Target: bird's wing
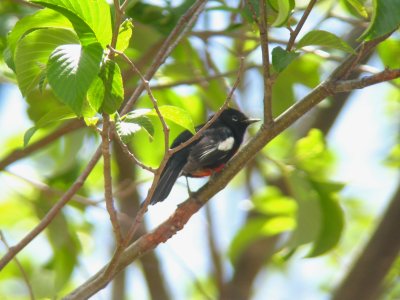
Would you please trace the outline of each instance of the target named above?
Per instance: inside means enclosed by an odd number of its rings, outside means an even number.
[[[184,168],[185,172],[189,172],[206,167],[215,167],[221,163],[225,163],[235,145],[235,142],[232,131],[227,127],[220,127],[216,128],[211,128],[205,131],[203,135],[200,139],[198,143],[191,149],[188,159],[188,161]]]

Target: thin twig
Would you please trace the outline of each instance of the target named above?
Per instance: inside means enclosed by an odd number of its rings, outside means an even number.
[[[196,20],[201,11],[203,10],[207,0],[197,0],[185,13],[179,20],[175,27],[164,42],[153,61],[153,62],[149,69],[144,76],[147,82],[153,77],[156,72],[179,42],[182,40],[186,33]],[[143,81],[141,82],[134,91],[124,107],[121,112],[121,115],[126,114],[137,100],[146,87]]]
[[[28,276],[22,265],[19,261],[17,257],[12,258],[15,262],[20,272],[27,287],[30,299],[33,300],[35,300],[35,298],[31,284],[30,284]],[[9,252],[10,248],[9,245],[2,231],[0,229],[0,239],[6,247],[6,248]]]
[[[101,150],[99,147],[82,173],[71,186],[63,195],[52,207],[49,211],[35,227],[16,245],[10,248],[8,252],[1,258],[0,263],[0,271],[15,257],[15,255],[19,252],[35,238],[47,227],[58,214],[59,212],[68,202],[82,186],[85,181],[95,166],[101,156]]]
[[[295,29],[295,30],[290,32],[290,36],[286,49],[287,51],[291,51],[291,50],[298,35],[302,28],[310,13],[317,0],[310,0],[310,1],[300,20]]]
[[[104,187],[104,195],[107,209],[116,239],[117,244],[122,243],[122,235],[120,225],[118,221],[117,213],[114,204],[112,188],[111,166],[110,149],[110,142],[109,138],[110,134],[110,122],[109,115],[103,112],[103,128],[101,136],[102,138],[102,152],[104,164],[103,165]]]
[[[172,149],[168,150],[171,155],[176,152],[187,146],[196,140],[201,137],[202,133],[207,129],[215,122],[222,112],[226,109],[230,102],[232,98],[234,93],[238,86],[240,82],[241,78],[243,62],[244,58],[240,58],[240,65],[237,77],[226,99],[225,99],[224,103],[214,115],[207,122],[204,126],[197,131],[195,135],[194,135],[188,140],[182,143],[176,147]]]
[[[332,84],[332,90],[336,93],[344,92],[348,92],[357,89],[361,89],[375,84],[392,80],[400,77],[400,69],[395,69],[391,70],[387,69],[379,73],[369,76],[362,77],[361,79],[338,81]]]
[[[115,128],[114,130],[114,137],[116,137],[116,140],[121,147],[121,148],[123,152],[132,162],[140,167],[145,170],[149,171],[154,174],[156,171],[157,170],[144,164],[131,152],[126,144],[122,141],[120,137],[115,131]]]
[[[162,125],[164,136],[164,143],[165,155],[168,151],[169,147],[169,128],[158,106],[157,100],[155,98],[153,94],[149,85],[149,81],[144,77],[140,71],[132,61],[128,58],[126,54],[120,51],[116,50],[111,47],[109,47],[110,51],[115,53],[121,56],[131,67],[134,72],[137,73],[141,80],[146,90],[155,110],[160,121]]]
[[[264,123],[267,127],[271,127],[274,121],[272,114],[272,90],[273,80],[270,73],[269,45],[268,30],[267,22],[266,1],[262,0],[259,0],[260,14],[259,30],[260,32],[260,40],[262,53],[263,69],[264,94],[263,98],[264,108]]]

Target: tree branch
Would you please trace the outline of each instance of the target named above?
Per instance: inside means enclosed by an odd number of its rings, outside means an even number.
[[[308,5],[301,18],[295,29],[295,30],[290,32],[290,36],[289,40],[287,44],[286,50],[289,51],[292,49],[296,39],[303,26],[309,15],[311,11],[317,0],[311,0]]]
[[[392,80],[400,77],[400,69],[396,69],[392,70],[387,69],[379,73],[369,76],[363,77],[360,79],[349,80],[341,81],[337,81],[332,87],[336,94],[337,93],[348,92],[357,89],[361,89],[375,84]]]
[[[59,212],[68,202],[73,196],[82,186],[85,181],[95,166],[97,162],[101,156],[101,150],[99,147],[82,173],[81,174],[72,185],[64,194],[53,206],[40,222],[36,225],[34,229],[29,232],[19,243],[14,246],[10,247],[9,251],[1,258],[0,263],[0,271],[15,257],[15,255],[19,252],[35,238],[49,225]]]
[[[197,0],[186,12],[179,20],[176,26],[171,32],[161,47],[153,61],[153,62],[149,69],[143,77],[148,81],[153,77],[155,73],[158,69],[164,62],[178,43],[182,40],[186,33],[196,20],[198,16],[204,8],[207,1],[205,0]],[[128,112],[144,90],[145,86],[143,80],[137,87],[130,97],[121,113],[124,114]]]
[[[271,77],[270,70],[269,47],[268,28],[267,23],[266,1],[262,0],[259,0],[260,14],[259,30],[260,32],[260,40],[262,53],[263,69],[264,95],[263,104],[264,102],[264,124],[267,126],[272,126],[274,121],[272,114],[272,92],[273,78]]]
[[[4,158],[0,162],[0,170],[2,170],[9,165],[37,151],[38,150],[43,148],[56,140],[60,137],[76,130],[84,127],[84,123],[80,120],[73,120],[62,125],[54,131],[42,138],[36,141],[21,149],[15,149]]]
[[[29,295],[29,297],[31,300],[35,300],[35,298],[32,287],[29,280],[28,276],[22,265],[19,261],[17,257],[12,258],[15,262],[18,268],[27,287]],[[7,250],[11,249],[10,248],[8,243],[2,231],[0,229],[0,239],[6,247]]]
[[[190,198],[178,206],[175,212],[165,221],[152,231],[142,236],[127,248],[122,253],[115,270],[117,273],[136,259],[154,248],[161,243],[165,242],[183,228],[192,215],[198,211],[212,197],[226,186],[229,182],[266,144],[280,133],[290,126],[301,117],[328,96],[332,95],[335,91],[331,89],[332,82],[341,79],[340,75],[345,77],[354,65],[354,56],[358,59],[363,57],[379,43],[390,35],[378,39],[364,43],[357,55],[350,55],[332,74],[328,79],[319,85],[304,98],[290,107],[275,120],[274,125],[267,128],[264,123],[255,136],[246,144],[242,148],[227,164],[222,172],[214,175],[211,180],[196,192],[192,194]],[[87,298],[106,286],[108,282],[102,275],[106,266],[64,299],[78,299]]]
[[[348,300],[357,299],[372,300],[380,298],[382,291],[384,278],[397,258],[400,252],[400,236],[397,231],[400,225],[400,185],[398,185],[390,203],[382,217],[381,221],[352,268],[351,268],[346,277],[333,295],[332,300]],[[373,271],[370,270],[373,265]]]

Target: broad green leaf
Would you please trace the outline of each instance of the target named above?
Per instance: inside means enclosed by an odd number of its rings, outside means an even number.
[[[345,41],[333,34],[327,31],[321,30],[313,30],[308,32],[304,37],[300,39],[296,45],[297,49],[310,45],[319,46],[341,50],[350,53],[354,53],[354,50]]]
[[[250,243],[258,239],[263,238],[281,233],[285,231],[291,230],[295,225],[293,218],[285,216],[280,216],[269,219],[264,217],[260,218],[250,219],[238,232],[234,238],[230,246],[229,251],[229,256],[231,261],[235,262],[240,254],[241,254]]]
[[[363,4],[360,0],[344,0],[348,3],[356,10],[359,15],[365,18],[368,18],[368,14],[366,9],[365,8]]]
[[[369,26],[366,30],[360,38],[366,40],[371,40],[377,38],[394,30],[399,27],[400,23],[400,0],[373,0],[373,13],[372,20]]]
[[[117,115],[116,122],[116,128],[117,132],[121,139],[125,144],[129,143],[134,135],[142,129],[148,134],[151,139],[154,135],[154,128],[149,118],[145,115],[138,112],[135,116],[135,111],[130,113],[129,112],[130,116],[120,120]]]
[[[99,72],[103,51],[99,43],[94,43],[87,46],[82,46],[78,44],[73,44],[63,45],[56,48],[51,55],[48,62],[47,76],[50,85],[61,102],[66,103],[76,114],[81,115],[83,110],[83,105],[86,94],[92,82]]]
[[[288,179],[293,196],[296,200],[298,205],[296,221],[297,226],[293,231],[289,240],[287,246],[291,248],[297,248],[298,246],[314,242],[320,234],[322,225],[322,214],[318,195],[315,190],[313,190],[306,173],[297,170],[293,170],[288,178]]]
[[[17,44],[15,55],[15,68],[19,87],[23,95],[27,96],[32,90],[36,89],[43,75],[46,71],[46,65],[49,57],[52,52],[57,46],[68,43],[76,43],[78,40],[76,36],[72,31],[64,29],[38,29],[28,34],[21,40]]]
[[[296,166],[317,178],[323,178],[332,171],[331,170],[332,164],[334,160],[333,154],[327,149],[325,142],[324,137],[321,131],[317,129],[311,129],[307,136],[297,141],[294,149],[295,161]]]
[[[123,101],[124,97],[124,93],[122,77],[120,69],[117,63],[113,62],[115,61],[108,60],[102,68],[99,76],[102,80],[104,85],[105,90],[104,95],[104,99],[102,102],[102,108],[106,113],[111,114],[115,112],[120,106]]]
[[[122,78],[121,72],[119,66],[114,61],[108,60],[102,65],[100,72],[93,81],[88,91],[87,98],[89,105],[93,110],[95,112],[100,110],[101,107],[104,112],[109,114],[113,114],[120,106],[123,100],[124,94]],[[89,117],[91,113],[89,109],[85,115]]]
[[[31,0],[34,2],[57,11],[69,19],[78,35],[83,46],[84,45],[88,45],[95,42],[99,42],[104,49],[111,41],[112,31],[110,7],[105,0],[93,0],[89,1],[69,0]]]
[[[272,5],[271,6],[275,7],[278,13],[275,20],[272,24],[272,26],[277,27],[279,27],[285,25],[291,14],[291,12],[294,6],[294,1],[286,0],[271,0],[268,2]]]
[[[18,41],[22,39],[25,35],[37,29],[49,28],[53,28],[73,29],[72,25],[67,18],[57,12],[50,9],[45,8],[23,18],[16,23],[12,31],[8,34],[7,39],[7,47],[4,53],[5,60],[7,64],[11,69],[15,70],[15,64],[14,60],[15,52],[17,45]]]
[[[250,219],[248,223],[243,227],[239,231],[234,238],[230,247],[229,254],[232,261],[235,261],[238,256],[245,248],[250,243],[257,239],[282,233],[293,230],[296,226],[296,220],[295,220],[297,209],[296,202],[292,199],[283,195],[276,187],[264,187],[257,191],[252,197],[252,201],[254,205],[254,210],[261,216],[254,219]]]
[[[258,212],[270,217],[275,216],[285,216],[292,217],[296,214],[297,208],[295,201],[291,198],[283,195],[280,190],[274,187],[263,187],[253,195],[251,199],[254,205],[254,209]]]
[[[332,249],[339,242],[344,225],[344,214],[337,200],[337,194],[343,187],[343,185],[329,182],[323,182],[310,180],[311,185],[318,194],[319,196],[320,205],[322,216],[321,221],[322,221],[319,235],[313,243],[313,247],[307,257],[313,257],[321,255]]]
[[[190,131],[190,132],[195,133],[195,129],[190,114],[185,110],[181,108],[174,106],[170,106],[166,105],[164,106],[160,106],[159,109],[164,119],[174,123]],[[158,116],[155,110],[155,108],[148,113],[148,115],[154,116]]]
[[[284,70],[293,60],[297,58],[300,54],[292,51],[287,51],[282,48],[283,47],[277,46],[279,47],[275,47],[272,51],[272,64],[276,72],[280,72]]]
[[[130,40],[132,36],[132,32],[134,26],[131,19],[127,19],[120,25],[117,42],[116,49],[122,52],[124,52],[129,46]]]

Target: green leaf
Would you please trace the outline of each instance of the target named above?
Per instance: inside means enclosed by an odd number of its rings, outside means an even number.
[[[131,112],[125,116],[124,116],[123,120],[119,119],[118,115],[116,115],[116,128],[117,132],[121,139],[125,144],[129,143],[134,135],[142,129],[148,134],[151,139],[154,135],[154,128],[149,118],[145,115],[149,110],[143,110],[139,109],[139,110]]]
[[[92,82],[97,75],[100,68],[100,63],[102,58],[103,50],[99,43],[94,43],[87,46],[82,46],[78,44],[73,44],[63,45],[56,48],[51,55],[48,62],[47,76],[50,85],[53,89],[57,97],[79,115],[82,115],[84,102],[86,94]]]
[[[78,35],[82,45],[88,45],[95,42],[99,42],[104,49],[111,41],[112,31],[110,7],[104,0],[81,1],[77,0],[32,0],[32,2],[39,4],[57,11],[69,19]]]
[[[34,126],[34,127],[29,128],[24,134],[23,141],[23,147],[26,147],[28,144],[33,135],[35,134],[38,129],[38,128]]]
[[[50,111],[45,115],[36,123],[36,127],[39,128],[43,127],[51,123],[70,119],[76,118],[76,114],[71,111],[68,107],[59,107],[55,109],[51,111]]]
[[[359,0],[346,0],[347,2],[348,3],[356,10],[359,15],[365,18],[368,18],[368,14],[367,11],[363,5],[363,3]]]
[[[312,45],[325,47],[332,48],[344,51],[350,53],[354,53],[354,50],[344,41],[335,35],[329,32],[321,30],[313,30],[309,32],[297,43],[296,48],[297,49],[307,46]]]
[[[310,252],[307,256],[312,257],[319,256],[327,252],[337,245],[340,239],[344,224],[344,214],[337,200],[337,193],[343,188],[342,184],[327,182],[323,182],[310,180],[312,186],[319,196],[320,205],[322,216],[321,228],[318,236],[313,243],[313,246]]]
[[[373,13],[372,20],[369,26],[366,30],[360,38],[366,40],[371,40],[377,38],[394,30],[399,27],[400,23],[400,0],[373,0]]]
[[[296,248],[301,245],[314,242],[321,232],[322,216],[318,195],[315,190],[313,190],[306,173],[297,170],[293,170],[288,178],[293,196],[296,200],[298,205],[296,220],[297,225],[292,234],[287,244],[288,247],[292,248]]]
[[[119,30],[117,43],[116,48],[118,50],[122,52],[123,52],[129,47],[129,43],[132,36],[133,28],[134,26],[132,22],[132,19],[126,19],[120,26]]]
[[[39,29],[28,34],[21,40],[17,44],[15,55],[15,68],[19,87],[23,95],[26,96],[36,88],[46,71],[46,65],[49,57],[52,52],[57,46],[68,43],[76,43],[78,40],[76,36],[72,31],[64,29]]]
[[[119,66],[113,61],[108,60],[104,63],[98,76],[94,80],[91,85],[88,91],[87,98],[89,105],[93,110],[95,112],[100,110],[101,107],[103,111],[109,114],[113,114],[120,106],[123,101],[124,95],[123,83],[122,78],[121,72]],[[89,109],[85,115],[89,117],[91,113]]]
[[[67,18],[57,12],[50,9],[45,8],[36,12],[32,15],[27,16],[18,21],[15,25],[12,31],[8,34],[7,39],[7,47],[4,53],[5,60],[7,64],[11,69],[15,70],[15,64],[14,59],[16,47],[18,42],[26,35],[37,29],[49,28],[53,28],[73,29],[72,25]]]
[[[312,175],[316,178],[323,178],[332,171],[331,170],[332,164],[334,160],[333,154],[327,149],[324,138],[323,134],[320,130],[316,129],[311,129],[307,136],[298,140],[296,144],[294,149],[295,159],[295,163],[298,168],[303,170]]]
[[[34,134],[38,129],[55,122],[76,118],[76,114],[71,111],[68,107],[58,107],[50,111],[36,122],[35,126],[27,130],[24,135],[24,147],[26,147]]]
[[[104,95],[104,99],[102,102],[102,108],[106,113],[111,114],[115,112],[120,106],[123,101],[124,97],[124,93],[122,77],[120,69],[117,63],[113,62],[115,61],[108,60],[105,64],[101,70],[100,74],[100,78],[102,79],[104,86],[105,91]]]
[[[272,26],[277,27],[279,27],[285,25],[291,14],[291,12],[294,6],[294,1],[286,0],[276,0],[272,1],[270,0],[269,3],[275,8],[278,13],[275,20],[272,24]]]
[[[194,134],[195,133],[195,129],[190,114],[185,110],[181,108],[175,106],[171,106],[165,105],[164,106],[160,106],[159,109],[164,119],[174,123],[188,130]],[[158,116],[155,110],[155,108],[148,113],[148,115],[154,116]]]
[[[258,218],[250,219],[237,233],[231,243],[229,250],[229,256],[232,262],[235,262],[248,245],[254,241],[260,238],[264,238],[268,236],[272,236],[288,230],[292,229],[295,225],[292,218],[284,216],[281,216],[270,219],[266,218]]]
[[[282,48],[283,47],[277,46],[279,47],[275,47],[272,51],[272,64],[276,72],[280,72],[284,70],[293,60],[297,58],[300,54],[292,51],[287,51]]]

